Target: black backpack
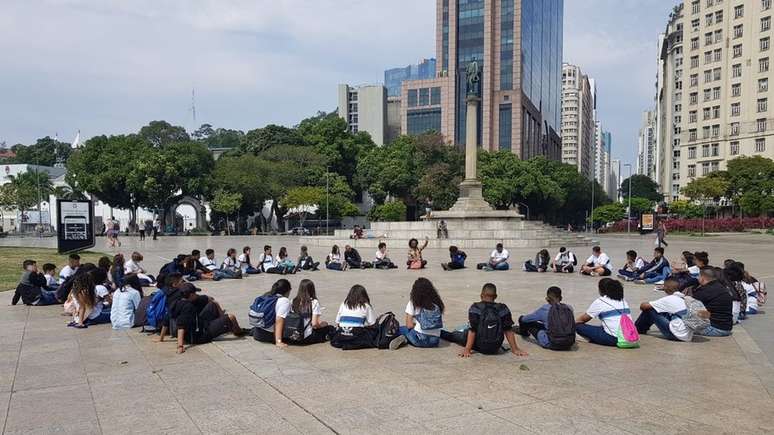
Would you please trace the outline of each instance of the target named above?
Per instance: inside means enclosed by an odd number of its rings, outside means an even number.
[[[480,352],[486,354],[493,354],[498,353],[502,345],[504,338],[504,331],[502,319],[500,315],[501,304],[479,304],[477,306],[480,312],[479,322],[475,338],[475,349]]]
[[[311,312],[307,323],[305,317],[298,313],[290,312],[285,318],[283,328],[283,341],[291,343],[296,343],[300,342],[305,338],[304,335],[307,325],[311,322]]]
[[[565,350],[570,349],[575,342],[576,328],[575,320],[573,311],[568,305],[561,303],[552,304],[549,310],[547,320],[548,325],[547,334],[553,350]]]
[[[394,314],[391,312],[387,312],[378,317],[375,324],[376,329],[375,342],[375,347],[382,349],[387,349],[391,341],[399,335],[400,335],[399,330],[400,325]]]

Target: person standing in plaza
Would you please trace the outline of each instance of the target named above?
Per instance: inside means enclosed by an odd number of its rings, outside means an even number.
[[[152,229],[153,233],[153,240],[157,240],[157,236],[160,230],[161,225],[161,221],[157,216],[155,220],[154,220]]]
[[[665,238],[667,231],[665,223],[662,221],[660,221],[656,233],[656,247],[665,247],[669,245],[665,240]]]

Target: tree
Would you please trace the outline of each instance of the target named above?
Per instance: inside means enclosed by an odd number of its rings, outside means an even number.
[[[709,200],[717,200],[725,194],[729,186],[729,182],[728,181],[718,177],[711,177],[705,176],[691,181],[681,189],[682,194],[693,200],[697,200],[703,203]]]
[[[703,213],[703,207],[696,204],[690,201],[684,200],[676,200],[669,203],[669,212],[675,214],[681,218],[693,219],[702,217]]]
[[[230,234],[230,227],[228,217],[235,212],[239,208],[242,201],[242,195],[239,193],[230,193],[220,190],[216,192],[211,201],[211,206],[213,210],[226,216],[226,222],[227,234]]]
[[[623,205],[619,203],[611,203],[595,208],[593,212],[594,224],[605,224],[611,222],[615,222],[625,218],[626,215],[626,211]]]
[[[735,199],[744,213],[754,216],[774,213],[774,164],[773,160],[760,156],[747,157],[744,156],[728,161],[725,176],[729,183],[729,196]]]
[[[271,179],[277,179],[272,164],[253,155],[249,154],[237,157],[224,156],[216,161],[212,176],[214,185],[224,192],[241,194],[241,204],[239,210],[245,214],[253,213],[261,210],[265,201],[271,197]]]
[[[637,197],[633,197],[631,200],[631,216],[637,216],[643,213],[652,212],[654,208],[654,202],[646,198]],[[628,205],[628,201],[629,200],[625,201],[625,205]]]
[[[394,221],[402,221],[406,219],[407,207],[402,201],[392,201],[373,207],[369,213],[369,220],[374,221],[385,221],[389,222]]]
[[[484,198],[494,207],[498,209],[504,209],[523,203],[527,204],[534,215],[542,215],[548,210],[561,206],[565,200],[565,193],[557,182],[548,175],[542,167],[546,159],[524,161],[509,151],[504,150],[495,152],[479,152],[478,170],[484,187]]]
[[[162,121],[152,121],[147,125],[141,128],[138,134],[138,136],[149,144],[154,147],[161,147],[161,146],[176,142],[183,142],[191,140],[188,134],[184,128],[180,126],[174,126],[165,121],[161,120]]]
[[[10,183],[14,198],[19,209],[23,211],[36,207],[43,201],[47,201],[49,196],[53,191],[53,187],[47,172],[43,171],[38,171],[33,169],[10,177]]]
[[[5,212],[10,211],[16,208],[17,204],[16,193],[15,189],[12,183],[7,183],[0,186],[0,224],[4,221]],[[4,229],[0,227],[0,232],[4,232]]]
[[[655,202],[659,202],[663,200],[663,195],[659,193],[659,185],[649,177],[641,174],[636,174],[631,176],[631,183],[632,197],[639,197],[648,199]],[[621,194],[625,201],[628,199],[629,193],[629,177],[623,180],[620,186]]]
[[[277,125],[271,124],[264,127],[248,131],[241,139],[240,147],[244,152],[248,152],[256,154],[267,150],[274,146],[285,145],[299,146],[305,144],[304,139],[300,133],[295,129]]]
[[[69,156],[72,150],[70,144],[58,141],[47,136],[37,140],[36,143],[28,146],[18,144],[11,147],[12,151],[16,154],[15,157],[7,159],[6,163],[28,164],[46,166],[52,166],[58,162],[65,162]]]
[[[289,189],[283,198],[282,203],[285,208],[292,209],[296,209],[295,213],[300,217],[300,223],[302,226],[307,216],[311,212],[317,212],[324,203],[326,194],[325,190],[318,187],[306,187],[297,187]]]

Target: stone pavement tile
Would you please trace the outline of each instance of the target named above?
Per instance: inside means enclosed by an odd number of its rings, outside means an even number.
[[[210,404],[190,408],[186,407],[191,418],[203,433],[240,434],[269,433],[292,433],[297,434],[302,433],[292,425],[281,413],[277,413],[265,405],[229,399],[225,400],[214,400]]]
[[[451,418],[456,416],[479,413],[482,409],[459,398],[449,398],[447,399],[432,401],[412,401],[410,406],[399,406],[393,410],[398,415],[402,416],[408,420],[421,421]]]
[[[106,435],[113,434],[117,435],[130,434],[144,435],[149,433],[158,434],[172,434],[189,435],[195,433],[202,433],[190,418],[181,408],[173,409],[166,409],[153,406],[145,408],[139,408],[128,414],[122,413],[100,412],[100,417],[102,433]],[[116,407],[124,406],[117,403]]]
[[[20,363],[17,370],[14,385],[14,390],[18,392],[28,390],[33,390],[51,387],[68,386],[81,386],[85,388],[87,382],[85,374],[79,362],[59,363],[54,357],[53,361],[42,364],[39,360],[34,364],[30,363],[28,364]]]
[[[431,433],[448,434],[469,434],[473,432],[477,434],[523,434],[532,433],[530,429],[493,414],[480,411],[472,414],[466,414],[448,418],[422,421],[427,431]]]
[[[11,395],[10,390],[5,392],[0,392],[0,428],[2,428],[6,421],[7,413]]]
[[[624,419],[644,413],[657,413],[657,408],[644,404],[620,398],[613,400],[607,400],[603,402],[596,402],[586,397],[574,397],[551,401],[551,405],[555,405],[570,411],[570,414],[586,416],[599,421],[608,421],[612,419]]]
[[[562,434],[566,433],[583,434],[610,434],[629,433],[624,430],[612,425],[605,421],[567,411],[552,402],[546,402],[518,406],[491,411],[491,413],[521,427],[533,432],[548,434]]]
[[[715,433],[721,432],[720,428],[706,424],[683,418],[676,417],[665,413],[643,410],[642,412],[624,417],[613,417],[605,420],[606,422],[619,428],[626,431],[637,434],[680,434]]]
[[[723,406],[726,402],[718,402],[714,411],[704,414],[699,414],[688,417],[691,420],[717,428],[716,430],[728,433],[763,434],[771,434],[774,430],[774,415],[770,412],[759,412],[748,407],[742,408],[732,408],[728,406]]]
[[[10,392],[15,378],[16,372],[16,362],[12,363],[6,363],[0,364],[0,393]]]
[[[14,393],[11,397],[10,408],[6,424],[6,434],[17,433],[64,433],[83,434],[100,433],[99,425],[89,389],[83,385],[76,385],[21,391]]]

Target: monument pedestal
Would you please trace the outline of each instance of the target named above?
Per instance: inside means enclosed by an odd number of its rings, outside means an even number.
[[[524,216],[513,210],[495,210],[484,200],[482,192],[482,183],[476,179],[465,179],[459,184],[460,195],[457,201],[449,210],[441,211],[433,211],[426,220],[433,221],[463,219],[473,220],[480,219],[517,220],[522,220]]]

